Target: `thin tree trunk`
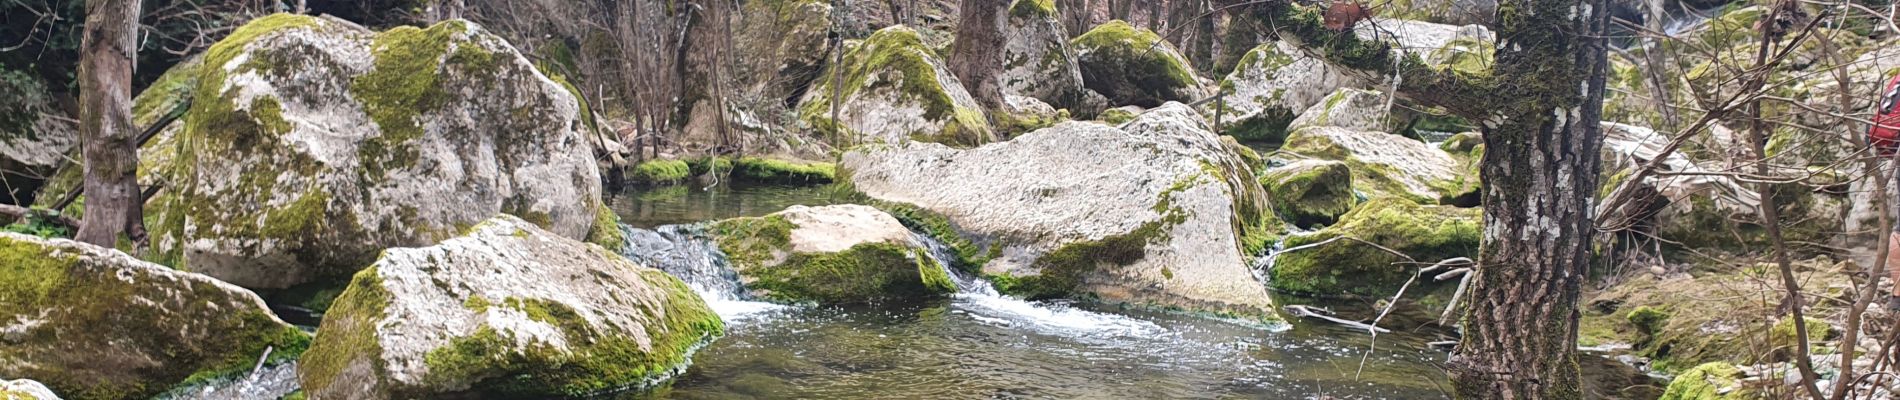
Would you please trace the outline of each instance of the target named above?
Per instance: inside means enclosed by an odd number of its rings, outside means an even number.
[[[1001,109],[1003,105],[1003,96],[999,77],[1004,66],[1003,59],[1005,40],[1002,31],[1010,0],[962,0],[960,7],[960,22],[956,35],[956,41],[948,61],[954,74],[970,91],[972,96],[987,108],[994,110]]]
[[[1604,32],[1608,7],[1603,0],[1520,0],[1513,6],[1520,11],[1502,17],[1495,78],[1508,82],[1538,82],[1533,86],[1520,86],[1503,95],[1496,116],[1483,130],[1487,150],[1482,163],[1485,235],[1469,296],[1462,341],[1448,365],[1458,398],[1483,399],[1577,399],[1582,397],[1580,372],[1575,357],[1579,300],[1594,233],[1591,196],[1597,189],[1602,138],[1600,117],[1606,70]]]
[[[141,0],[89,0],[82,39],[79,73],[80,99],[80,135],[84,160],[85,216],[76,236],[76,240],[111,248],[122,238],[134,243],[142,243],[145,236],[142,211],[143,201],[137,182],[138,159],[136,142],[137,128],[133,125],[131,113],[132,77],[135,65],[137,22],[141,7]]]

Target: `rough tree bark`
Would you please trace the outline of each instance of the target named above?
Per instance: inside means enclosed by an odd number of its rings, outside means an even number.
[[[1487,151],[1481,163],[1485,229],[1464,322],[1465,335],[1448,366],[1459,397],[1487,399],[1581,399],[1580,374],[1574,352],[1577,345],[1578,301],[1589,260],[1594,224],[1592,205],[1600,171],[1601,113],[1607,64],[1603,32],[1608,22],[1606,2],[1599,0],[1522,0],[1501,5],[1498,50],[1494,77],[1500,81],[1529,83],[1500,86],[1495,114],[1482,122]]]
[[[430,0],[427,4],[425,10],[425,18],[431,23],[454,19],[460,19],[466,7],[466,0]]]
[[[1281,38],[1299,44],[1308,52],[1369,79],[1382,80],[1390,74],[1401,74],[1398,95],[1442,108],[1481,125],[1487,150],[1480,168],[1483,183],[1484,235],[1463,322],[1464,337],[1447,366],[1459,398],[1492,399],[1581,399],[1581,379],[1574,354],[1577,338],[1577,307],[1593,234],[1592,197],[1597,189],[1602,138],[1600,118],[1607,64],[1604,31],[1608,22],[1606,0],[1508,0],[1499,5],[1497,57],[1488,74],[1433,70],[1414,57],[1395,58],[1387,45],[1359,40],[1351,32],[1324,28],[1319,10],[1280,2],[1228,0],[1229,4],[1253,4],[1251,14]]]
[[[978,101],[989,109],[1002,109],[1003,97],[999,76],[1004,66],[1003,56],[1005,41],[1002,31],[1010,0],[962,0],[960,7],[960,20],[949,62],[952,71]]]
[[[121,237],[135,243],[142,242],[144,234],[142,210],[143,201],[136,178],[138,163],[136,139],[138,130],[133,124],[131,115],[132,75],[135,64],[137,22],[141,7],[141,0],[89,0],[82,39],[79,73],[80,99],[80,135],[84,165],[85,216],[76,235],[76,240],[112,248]]]

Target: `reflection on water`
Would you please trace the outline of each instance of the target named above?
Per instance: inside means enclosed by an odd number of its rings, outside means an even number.
[[[742,183],[727,183],[711,186],[690,183],[683,185],[651,187],[641,186],[614,193],[606,199],[608,206],[616,212],[624,224],[639,228],[649,228],[666,225],[716,220],[738,217],[759,216],[782,210],[792,205],[822,206],[843,202],[847,197],[832,186],[796,186]]]

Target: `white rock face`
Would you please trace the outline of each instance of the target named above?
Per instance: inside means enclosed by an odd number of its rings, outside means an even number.
[[[88,398],[102,394],[142,398],[179,383],[195,373],[209,373],[235,367],[228,360],[241,359],[247,371],[268,347],[283,350],[301,345],[308,337],[271,314],[262,300],[252,292],[201,274],[178,271],[140,260],[119,251],[63,239],[50,239],[0,232],[0,282],[10,282],[16,289],[0,289],[0,376],[29,377],[73,397]],[[273,365],[284,357],[273,357]]]
[[[1029,97],[1063,108],[1079,107],[1083,90],[1083,81],[1073,50],[1068,47],[1068,35],[1053,9],[1040,8],[1037,1],[1017,1],[1011,8],[1003,31],[1005,35],[1004,54],[1005,68],[999,77],[1005,94]]]
[[[789,242],[794,253],[826,253],[841,252],[863,243],[888,243],[911,244],[911,232],[892,216],[873,207],[861,205],[837,205],[818,207],[795,205],[773,215],[781,216],[796,227],[790,231]]]
[[[1377,91],[1343,88],[1329,95],[1319,102],[1302,111],[1287,127],[1288,133],[1306,128],[1325,126],[1342,128],[1356,131],[1389,132],[1394,128],[1388,123],[1391,119],[1386,106],[1388,100],[1386,95]]]
[[[38,382],[26,379],[20,379],[10,381],[0,380],[0,396],[5,396],[7,400],[61,400],[50,389]]]
[[[1269,139],[1265,133],[1237,132],[1231,128],[1251,123],[1279,125],[1286,124],[1290,118],[1317,104],[1341,87],[1359,87],[1362,83],[1346,74],[1341,73],[1322,60],[1308,56],[1290,44],[1276,41],[1252,49],[1225,79],[1223,85],[1231,88],[1222,103],[1226,107],[1220,128],[1230,134],[1256,139]],[[1204,106],[1203,114],[1211,115],[1216,105],[1211,102]],[[1288,133],[1283,126],[1262,127]]]
[[[1441,149],[1416,140],[1382,132],[1360,131],[1336,127],[1323,126],[1298,130],[1291,134],[1282,150],[1308,157],[1346,162],[1352,171],[1355,188],[1370,197],[1389,195],[1407,198],[1432,205],[1446,194],[1440,191],[1438,183],[1457,180],[1460,166],[1457,160]]]
[[[523,385],[524,394],[587,393],[586,380],[611,385],[590,390],[649,385],[679,372],[688,351],[722,332],[722,324],[705,303],[679,280],[659,270],[641,266],[603,248],[562,237],[515,217],[503,215],[482,223],[466,235],[430,247],[392,249],[356,279],[338,300],[320,330],[324,332],[305,355],[300,379],[313,399],[369,399],[419,397],[481,388],[486,380],[497,379]],[[650,365],[624,364],[631,372],[594,369],[593,357],[629,357],[637,355],[667,363]],[[566,373],[537,377],[534,372],[558,368]],[[454,362],[431,361],[454,356]]]
[[[48,91],[37,78],[28,73],[0,70],[0,172],[9,184],[0,185],[0,201],[8,201],[27,194],[39,186],[39,177],[50,175],[64,162],[66,154],[77,144],[77,127],[73,121],[55,109]]]
[[[1359,38],[1367,40],[1384,40],[1393,43],[1395,49],[1423,57],[1429,55],[1436,49],[1442,48],[1453,41],[1462,38],[1467,38],[1484,42],[1495,42],[1495,34],[1482,25],[1451,25],[1419,21],[1383,18],[1373,18],[1355,25],[1354,32]]]
[[[1127,242],[1134,235],[1132,247],[1106,250],[1135,252],[1137,260],[1097,261],[1081,267],[1073,289],[1111,301],[1173,306],[1191,309],[1271,314],[1271,300],[1247,267],[1247,254],[1242,254],[1243,227],[1257,226],[1261,217],[1271,215],[1262,190],[1230,144],[1209,131],[1205,121],[1185,105],[1171,103],[1147,112],[1119,129],[1097,123],[1067,122],[1004,142],[966,150],[919,143],[863,149],[846,154],[841,165],[861,192],[880,200],[911,204],[941,215],[973,241],[1001,249],[982,267],[984,274],[1033,277],[1066,271],[1044,271],[1053,265],[1040,259],[1067,246]]]
[[[167,168],[176,182],[154,228],[157,248],[186,268],[249,287],[282,288],[318,277],[345,275],[369,263],[383,248],[432,244],[500,212],[521,216],[567,238],[584,238],[595,223],[601,190],[591,144],[584,137],[576,97],[543,75],[505,41],[468,22],[452,20],[424,30],[403,27],[383,34],[328,20],[279,14],[241,28],[252,40],[222,42],[209,53],[192,110],[185,117],[178,161]]]

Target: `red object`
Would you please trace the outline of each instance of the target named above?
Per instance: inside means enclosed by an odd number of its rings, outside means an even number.
[[[1882,156],[1892,156],[1900,145],[1900,108],[1900,82],[1900,75],[1896,75],[1887,84],[1879,99],[1873,120],[1874,126],[1869,130],[1868,137],[1869,141]]]

